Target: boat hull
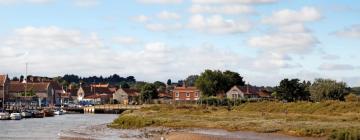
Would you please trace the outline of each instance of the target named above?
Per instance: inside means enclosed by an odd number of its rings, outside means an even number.
[[[11,113],[10,117],[12,121],[13,120],[21,120],[22,118],[20,113]]]

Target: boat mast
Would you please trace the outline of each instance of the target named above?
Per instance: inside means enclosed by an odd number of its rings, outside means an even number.
[[[25,83],[25,104],[26,104],[27,90],[27,84],[28,70],[28,64],[26,61],[26,73],[25,80],[26,78]]]

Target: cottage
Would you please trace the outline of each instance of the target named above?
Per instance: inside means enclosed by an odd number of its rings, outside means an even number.
[[[138,90],[132,89],[123,88],[119,88],[113,95],[113,97],[114,101],[119,103],[127,105],[128,104],[138,104],[137,99],[140,96],[140,92]]]
[[[80,87],[77,93],[78,97],[78,101],[83,101],[86,97],[87,99],[95,97],[94,95],[106,95],[104,94],[111,96],[114,92],[113,87],[108,84],[94,84],[87,86],[85,85]],[[91,97],[87,98],[88,96],[92,96]],[[108,100],[107,98],[106,100]]]
[[[199,90],[195,87],[186,87],[184,83],[182,87],[175,87],[173,91],[173,100],[178,101],[196,101],[200,99],[200,90]]]
[[[230,99],[242,99],[255,98],[259,98],[259,89],[255,87],[247,86],[234,86],[227,92],[226,93],[226,97]]]
[[[1,101],[0,105],[2,108],[5,103],[5,97],[6,99],[8,95],[9,81],[7,75],[0,75],[0,95]]]
[[[92,94],[94,95],[86,96],[83,101],[87,101],[90,104],[104,104],[109,103],[112,99],[112,95],[110,94]]]

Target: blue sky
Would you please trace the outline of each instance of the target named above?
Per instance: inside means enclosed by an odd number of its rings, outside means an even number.
[[[282,78],[299,78],[303,80],[312,80],[316,78],[330,78],[347,82],[351,86],[360,86],[360,69],[358,52],[360,51],[360,2],[353,0],[333,1],[317,0],[171,0],[25,0],[0,0],[0,72],[14,77],[25,73],[25,63],[29,63],[30,73],[34,75],[53,76],[71,73],[83,76],[96,75],[106,76],[115,73],[125,76],[134,75],[137,79],[151,82],[157,80],[165,81],[170,78],[174,81],[186,78],[188,75],[201,73],[205,69],[233,70],[240,73],[250,84],[275,86]]]

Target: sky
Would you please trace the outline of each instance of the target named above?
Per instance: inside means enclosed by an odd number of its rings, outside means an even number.
[[[25,75],[25,64],[28,63],[28,73],[32,75],[47,76],[58,76],[66,74],[74,74],[82,76],[100,75],[107,76],[115,73],[125,77],[131,75],[135,76],[137,80],[150,82],[171,80],[175,81],[184,79],[189,75],[199,74],[206,69],[217,70],[229,70],[237,72],[250,84],[261,86],[276,86],[283,78],[298,78],[302,80],[313,80],[317,78],[329,78],[346,82],[350,86],[360,86],[360,25],[360,1],[354,0],[0,0],[0,73],[7,74],[14,76]]]

